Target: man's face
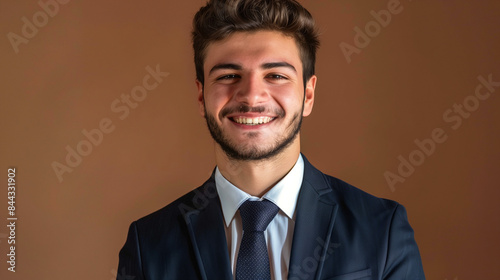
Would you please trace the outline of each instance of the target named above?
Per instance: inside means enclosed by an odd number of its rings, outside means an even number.
[[[302,67],[298,48],[294,39],[275,31],[259,31],[255,32],[236,32],[224,40],[212,43],[207,47],[204,68],[204,85],[197,81],[199,96],[200,112],[206,119],[211,135],[228,157],[239,160],[259,160],[269,158],[282,152],[292,145],[299,145],[298,133],[303,116],[310,115],[313,105],[316,76],[309,79],[304,90]]]

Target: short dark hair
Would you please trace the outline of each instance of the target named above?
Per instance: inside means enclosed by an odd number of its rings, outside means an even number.
[[[203,66],[208,45],[213,42],[221,40],[238,31],[252,31],[265,30],[278,31],[294,38],[298,46],[303,66],[303,73],[304,85],[315,74],[315,66],[316,52],[319,46],[318,32],[311,14],[295,0],[209,0],[206,5],[197,12],[193,20],[193,27],[192,36],[196,74],[197,79],[204,85],[204,73]]]

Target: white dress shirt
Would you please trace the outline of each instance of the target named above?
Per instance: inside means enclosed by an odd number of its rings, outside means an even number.
[[[266,199],[272,202],[278,206],[280,210],[276,216],[270,223],[264,233],[269,254],[271,277],[274,280],[287,279],[288,274],[291,249],[295,223],[295,212],[297,201],[303,178],[304,168],[304,162],[301,155],[299,154],[298,160],[288,174],[281,180],[261,198],[255,197],[248,194],[235,186],[222,176],[218,168],[216,168],[215,175],[216,188],[220,199],[225,222],[225,229],[232,271],[234,277],[236,270],[236,263],[243,232],[241,218],[238,208],[248,199],[253,200],[261,200]]]

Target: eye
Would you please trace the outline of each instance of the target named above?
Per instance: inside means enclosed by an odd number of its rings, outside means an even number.
[[[224,75],[220,77],[217,78],[218,82],[220,80],[229,80],[239,78],[239,76],[235,74],[227,74],[229,75]]]
[[[288,78],[282,75],[278,74],[270,74],[266,77],[277,80],[284,80],[288,79]]]

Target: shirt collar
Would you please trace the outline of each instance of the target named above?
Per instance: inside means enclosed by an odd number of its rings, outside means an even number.
[[[277,205],[290,219],[294,219],[294,215],[298,197],[304,174],[304,162],[302,157],[300,154],[293,168],[271,189],[261,198],[266,199]],[[243,191],[224,178],[217,167],[215,173],[215,178],[216,188],[220,199],[226,226],[229,226],[236,212],[243,203],[248,199],[255,200],[261,200],[260,198],[252,196]]]

